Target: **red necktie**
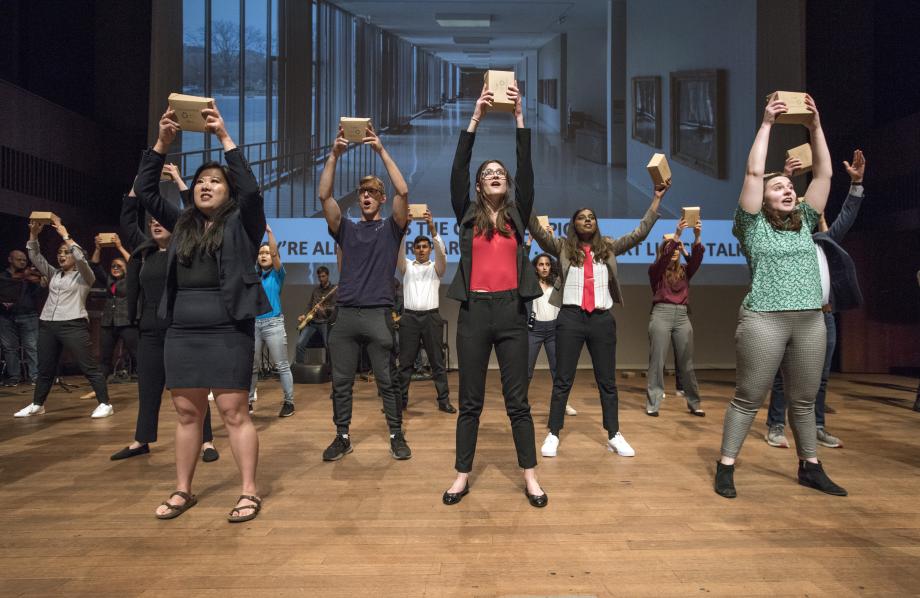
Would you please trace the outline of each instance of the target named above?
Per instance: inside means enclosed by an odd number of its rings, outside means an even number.
[[[595,307],[594,279],[593,266],[593,258],[590,246],[586,245],[583,248],[585,255],[583,266],[584,273],[583,288],[583,294],[581,308],[589,313],[594,311]]]

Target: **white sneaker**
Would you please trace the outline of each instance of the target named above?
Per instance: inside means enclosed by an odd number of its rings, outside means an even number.
[[[541,453],[543,457],[555,457],[557,454],[557,450],[560,442],[559,437],[551,433],[548,433],[544,442],[541,448]]]
[[[44,414],[45,412],[43,405],[38,405],[31,402],[29,405],[18,411],[14,413],[14,417],[21,418]]]
[[[565,408],[565,414],[568,416],[577,416],[577,412],[574,408],[567,404]]]
[[[109,417],[114,414],[114,407],[110,404],[99,404],[96,408],[91,415],[91,417],[96,419]]]
[[[685,393],[685,391],[681,390],[677,390],[676,393],[677,395],[682,397],[686,396]]]
[[[623,457],[631,457],[635,456],[635,451],[627,442],[620,432],[617,432],[615,436],[608,440],[608,450],[614,452]]]

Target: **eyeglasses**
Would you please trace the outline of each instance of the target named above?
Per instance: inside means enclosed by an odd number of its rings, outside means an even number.
[[[369,194],[376,197],[382,195],[382,191],[380,189],[368,187],[362,187],[358,189],[358,195],[360,196],[365,194]]]
[[[481,178],[484,179],[494,178],[501,179],[506,179],[507,175],[506,171],[502,169],[485,169],[481,174]]]

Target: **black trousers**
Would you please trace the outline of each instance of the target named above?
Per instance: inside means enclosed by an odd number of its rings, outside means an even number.
[[[137,349],[138,409],[135,437],[136,442],[145,444],[157,442],[158,422],[163,392],[165,388],[164,346],[165,340],[165,328],[140,331]],[[210,407],[208,406],[203,425],[203,442],[213,442]]]
[[[449,401],[449,389],[446,372],[442,342],[443,321],[437,309],[426,312],[418,312],[404,310],[400,320],[399,333],[399,369],[402,398],[406,400],[420,346],[424,346],[430,364],[438,401]]]
[[[378,393],[382,398],[384,410],[390,434],[401,432],[402,424],[398,385],[394,375],[396,368],[391,366],[391,352],[395,341],[390,307],[373,307],[369,308],[340,306],[329,324],[328,342],[332,371],[333,420],[338,434],[347,434],[351,423],[353,400],[353,387],[362,343],[366,343],[368,355],[378,388]]]
[[[555,433],[563,428],[566,404],[573,384],[582,347],[586,345],[591,356],[595,378],[600,395],[603,425],[611,437],[619,431],[618,416],[618,392],[615,379],[616,341],[616,323],[611,311],[607,310],[588,313],[579,307],[563,306],[556,321],[556,375],[553,386],[548,428]]]
[[[101,404],[109,403],[105,378],[101,372],[92,351],[92,344],[87,322],[84,318],[65,321],[50,321],[40,320],[38,340],[38,374],[33,399],[33,404],[44,405],[57,374],[60,357],[63,350],[67,348],[77,360],[78,366],[91,385],[96,394],[97,401]]]
[[[461,473],[471,472],[476,449],[480,416],[484,405],[485,385],[490,356],[494,347],[499,363],[505,408],[510,421],[519,467],[526,469],[536,467],[536,452],[533,422],[528,401],[528,334],[526,309],[515,290],[496,293],[471,293],[470,299],[461,305],[458,322],[456,339],[459,367],[459,409],[456,434],[456,470]]]
[[[137,359],[138,335],[138,331],[136,327],[132,326],[104,326],[100,328],[100,364],[103,375],[107,377],[112,373],[114,365],[114,356],[113,354],[119,339],[123,341],[124,348],[130,357],[136,368]]]

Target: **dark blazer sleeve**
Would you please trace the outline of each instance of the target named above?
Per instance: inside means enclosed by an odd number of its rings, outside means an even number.
[[[531,132],[529,128],[516,128],[516,141],[517,167],[515,175],[515,199],[523,222],[528,223],[533,209],[534,197],[534,174],[531,156]]]
[[[837,217],[827,231],[828,236],[838,244],[842,243],[843,239],[854,224],[862,203],[864,196],[856,196],[852,194],[848,194]]]
[[[140,204],[136,197],[132,197],[127,194],[123,196],[120,217],[121,237],[126,248],[129,252],[133,252],[139,246],[145,242],[147,238],[141,231],[138,225],[138,221]]]
[[[259,244],[264,236],[266,221],[264,213],[264,201],[254,174],[238,147],[225,153],[226,160],[237,190],[241,221],[247,235],[254,244]]]
[[[165,156],[156,152],[152,149],[148,149],[143,154],[135,184],[135,192],[141,205],[167,230],[173,231],[180,214],[180,209],[162,196],[159,191],[159,184],[160,176],[165,160]]]
[[[458,223],[462,219],[470,203],[470,163],[472,155],[472,150],[476,135],[467,131],[461,131],[452,167],[450,185],[452,206]]]

